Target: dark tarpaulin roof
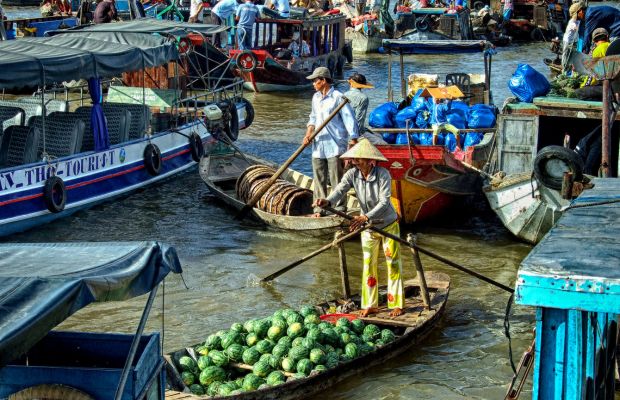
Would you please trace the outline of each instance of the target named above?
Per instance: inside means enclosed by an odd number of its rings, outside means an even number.
[[[185,36],[189,33],[200,33],[206,35],[211,35],[231,29],[226,26],[206,24],[188,23],[155,19],[151,18],[143,18],[129,21],[101,24],[81,25],[70,29],[47,32],[46,35],[50,36],[54,35],[63,34],[89,32],[108,32],[131,33],[145,33],[166,35],[179,36]]]
[[[90,34],[74,35],[61,35],[45,38],[26,38],[10,41],[0,41],[0,89],[6,89],[48,84],[81,78],[118,76],[123,72],[137,70],[143,67],[157,66],[178,58],[178,51],[174,42],[161,36],[132,33],[111,33]]]
[[[160,283],[169,272],[181,273],[181,267],[175,249],[156,242],[128,242],[124,243],[66,243],[0,244],[0,367],[22,355],[56,326],[78,310],[93,302],[120,301],[148,293]]]

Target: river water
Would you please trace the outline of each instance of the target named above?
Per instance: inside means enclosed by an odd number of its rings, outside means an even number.
[[[195,169],[164,183],[112,203],[101,205],[68,218],[10,238],[10,242],[93,241],[125,241],[158,240],[172,245],[177,249],[184,271],[183,276],[169,276],[151,312],[146,331],[163,331],[165,352],[202,341],[210,333],[227,327],[233,322],[269,315],[276,309],[320,302],[339,296],[340,278],[335,253],[325,253],[283,275],[270,285],[255,285],[254,278],[264,276],[325,244],[330,238],[314,239],[268,229],[248,221],[238,221],[210,195]],[[450,273],[452,288],[444,317],[430,336],[412,351],[362,375],[356,376],[316,397],[334,399],[493,399],[502,398],[512,374],[508,357],[508,342],[504,335],[503,323],[508,294],[422,255],[424,268]],[[427,225],[402,227],[403,232],[418,232],[420,245],[509,286],[513,286],[520,262],[532,248],[515,240],[503,227],[481,198],[473,207],[457,208],[443,220]],[[246,94],[256,109],[255,124],[241,133],[238,144],[246,151],[281,163],[300,144],[310,107],[311,92],[282,94]],[[61,329],[134,333],[147,297],[143,296],[126,302],[94,305],[82,310],[61,325]],[[546,74],[542,58],[549,57],[547,43],[514,45],[500,50],[493,60],[492,90],[498,107],[509,94],[507,83],[517,64],[526,62]],[[478,54],[435,56],[406,56],[406,73],[483,72],[482,56]],[[386,100],[387,58],[381,55],[359,56],[344,73],[362,72],[377,87],[369,92],[372,109]],[[516,361],[531,341],[534,318],[532,309],[513,306],[510,320]],[[346,244],[352,289],[356,289],[361,281],[361,254],[359,242]],[[310,173],[310,154],[306,151],[292,166],[299,170]],[[405,278],[413,278],[415,274],[410,254],[403,252]],[[385,269],[380,269],[380,282],[386,282]]]

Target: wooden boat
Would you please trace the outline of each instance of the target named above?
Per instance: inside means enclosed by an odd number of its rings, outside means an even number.
[[[261,19],[256,22],[253,36],[255,43],[252,50],[230,50],[230,57],[236,63],[233,72],[244,79],[246,88],[255,92],[299,90],[305,88],[311,88],[311,82],[305,78],[316,68],[322,66],[329,68],[333,77],[338,77],[342,76],[344,64],[351,61],[350,45],[345,43],[345,16],[341,14],[301,19]],[[288,47],[292,41],[293,32],[298,32],[307,43],[310,50],[310,56],[293,57]]]
[[[243,155],[237,152],[227,152],[205,156],[200,163],[200,175],[209,189],[218,199],[235,209],[240,210],[246,204],[237,197],[236,186],[237,181],[250,166],[263,165],[277,169],[278,166],[270,162],[248,155]],[[258,207],[254,207],[251,214],[257,220],[276,228],[312,235],[320,235],[332,233],[345,222],[342,218],[335,216],[327,216],[319,218],[313,217],[311,204],[312,200],[311,191],[313,187],[312,179],[292,169],[287,169],[280,177],[301,189],[305,189],[310,195],[301,201],[301,215],[284,215],[265,211]],[[271,204],[273,211],[277,208],[283,209],[287,206],[286,202],[291,200],[283,195],[280,199],[275,199]],[[348,195],[347,208],[350,213],[360,209],[357,199],[352,195]],[[274,197],[279,193],[271,191],[265,194]],[[277,184],[273,184],[275,189]]]
[[[406,296],[405,313],[397,317],[390,317],[389,312],[385,307],[381,307],[378,313],[368,318],[361,318],[366,322],[370,323],[392,330],[396,336],[395,340],[363,356],[341,363],[336,367],[329,369],[322,373],[314,374],[302,379],[291,380],[283,384],[258,390],[224,397],[231,400],[254,399],[277,399],[281,400],[305,398],[325,390],[351,376],[356,375],[375,366],[379,365],[406,352],[428,335],[437,324],[445,309],[450,287],[450,277],[444,273],[426,272],[425,274],[430,296],[430,309],[426,309],[421,301],[419,284],[415,279],[404,283]],[[193,349],[184,349],[165,356],[167,360],[168,380],[173,389],[166,391],[166,398],[175,400],[196,399],[201,398],[187,393],[178,393],[184,389],[179,378],[177,361],[182,356],[191,354]],[[252,369],[251,365],[235,364],[235,368]],[[354,296],[352,300],[359,306],[359,296]],[[324,310],[329,309],[329,303],[319,305]]]
[[[387,35],[378,33],[369,35],[360,31],[357,31],[352,28],[347,28],[345,35],[345,40],[351,42],[352,50],[353,53],[359,53],[361,54],[378,52],[382,44],[383,39],[389,38]]]

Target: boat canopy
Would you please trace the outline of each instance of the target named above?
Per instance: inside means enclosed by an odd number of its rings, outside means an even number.
[[[178,59],[179,55],[175,42],[163,36],[134,33],[107,32],[98,34],[84,33],[77,35],[60,35],[44,38],[26,38],[10,41],[0,41],[0,89],[10,89],[37,85],[41,86],[70,80],[95,77],[109,77],[118,76],[122,73],[164,64],[169,61]]]
[[[69,29],[50,31],[46,33],[46,36],[53,36],[61,34],[92,32],[108,32],[131,33],[141,33],[167,35],[183,37],[190,33],[197,33],[207,35],[212,35],[226,31],[231,28],[227,26],[207,24],[189,23],[165,20],[160,20],[149,18],[143,18],[134,20],[114,23],[83,25],[74,27]]]
[[[182,273],[181,266],[174,248],[155,242],[125,242],[103,243],[62,243],[0,244],[0,367],[24,354],[53,328],[71,315],[92,302],[121,301],[148,293],[158,285],[169,272]]]

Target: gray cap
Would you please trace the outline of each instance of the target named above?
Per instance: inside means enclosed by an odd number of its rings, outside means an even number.
[[[316,78],[323,78],[332,79],[331,74],[328,68],[324,67],[317,67],[313,72],[312,74],[306,77],[307,79],[312,80]]]
[[[595,29],[592,34],[593,41],[600,37],[607,37],[609,36],[608,31],[604,28],[600,27],[600,28]]]

